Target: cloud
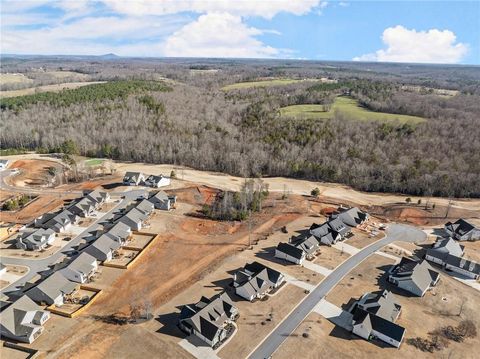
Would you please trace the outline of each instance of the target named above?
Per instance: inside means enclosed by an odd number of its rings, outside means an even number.
[[[195,21],[186,25],[169,37],[165,42],[163,46],[163,53],[165,56],[178,57],[220,57],[249,58],[261,58],[278,56],[283,51],[266,45],[254,37],[266,32],[249,26],[242,22],[241,16],[236,16],[223,12],[215,12],[202,15]]]
[[[463,43],[457,43],[455,34],[449,30],[445,30],[431,29],[427,31],[417,31],[414,29],[411,30],[399,25],[394,27],[389,27],[383,31],[382,40],[386,46],[386,49],[380,49],[375,52],[355,57],[353,61],[370,61],[393,62],[428,63],[459,63],[465,56],[468,52],[468,45]]]
[[[347,2],[339,2],[339,6],[344,7],[348,7],[349,5],[349,3]]]
[[[160,15],[173,14],[181,12],[209,13],[212,12],[226,12],[240,16],[257,16],[269,19],[273,18],[277,14],[283,12],[290,13],[296,15],[302,15],[306,14],[316,7],[322,4],[322,0],[264,0],[260,1],[256,0],[184,0],[137,0],[133,1],[117,0],[102,0],[105,4],[114,10],[120,13],[139,16],[146,15]]]

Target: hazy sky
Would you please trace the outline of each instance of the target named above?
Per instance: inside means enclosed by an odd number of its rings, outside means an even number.
[[[1,53],[32,54],[81,54],[97,55],[109,53],[126,56],[235,57],[260,58],[298,58],[307,59],[480,64],[480,1],[351,1],[293,0],[175,0],[1,0]]]

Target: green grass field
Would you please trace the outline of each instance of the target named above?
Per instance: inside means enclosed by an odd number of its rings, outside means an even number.
[[[279,86],[286,85],[299,82],[308,81],[318,81],[315,79],[308,80],[286,79],[274,79],[270,80],[265,80],[257,81],[243,82],[227,85],[221,89],[227,91],[231,90],[251,88],[258,87],[264,87]]]
[[[85,165],[90,166],[97,166],[102,164],[105,160],[103,159],[90,159],[85,161]]]
[[[294,105],[285,107],[280,109],[281,115],[285,117],[292,117],[298,119],[331,119],[336,112],[343,114],[348,118],[361,121],[376,121],[387,122],[396,121],[403,123],[417,124],[426,121],[424,118],[415,116],[374,112],[359,106],[356,100],[346,97],[337,97],[333,105],[329,111],[325,112],[322,105]]]

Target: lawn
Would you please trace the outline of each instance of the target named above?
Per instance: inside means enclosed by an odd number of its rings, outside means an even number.
[[[102,164],[105,160],[103,159],[90,159],[85,161],[85,165],[90,166],[97,166]]]
[[[329,111],[324,111],[323,105],[294,105],[285,107],[280,109],[281,115],[285,117],[292,117],[298,119],[331,119],[336,112],[343,114],[348,118],[361,121],[383,121],[381,122],[398,121],[404,123],[418,124],[425,121],[425,119],[420,117],[414,116],[376,112],[374,112],[360,106],[356,100],[346,97],[337,97],[334,104]]]
[[[251,88],[258,87],[264,87],[279,86],[286,85],[299,82],[308,81],[318,81],[315,79],[306,80],[290,79],[273,79],[269,80],[265,80],[255,81],[243,82],[227,85],[221,89],[227,91],[231,90]]]

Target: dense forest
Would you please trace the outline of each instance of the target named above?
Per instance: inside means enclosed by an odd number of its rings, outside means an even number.
[[[475,67],[309,62],[304,61],[176,60],[121,59],[112,61],[89,59],[32,59],[2,61],[2,73],[22,73],[26,75],[41,66],[44,71],[61,69],[88,75],[90,80],[109,82],[56,93],[44,93],[1,100],[0,144],[2,149],[24,149],[50,152],[59,150],[66,141],[74,144],[75,151],[88,156],[156,163],[172,163],[207,170],[219,171],[247,177],[284,176],[348,184],[360,190],[454,197],[480,197],[480,69]],[[370,111],[419,116],[426,120],[418,124],[390,121],[358,121],[354,115],[337,111],[331,120],[298,119],[281,117],[279,109],[285,106],[301,104],[322,104],[328,109],[337,96],[348,96],[356,100],[360,106]],[[309,79],[280,86],[249,88],[227,91],[221,87],[233,83],[273,78]],[[453,92],[446,96],[440,89]],[[319,79],[328,79],[329,83],[321,83]]]

